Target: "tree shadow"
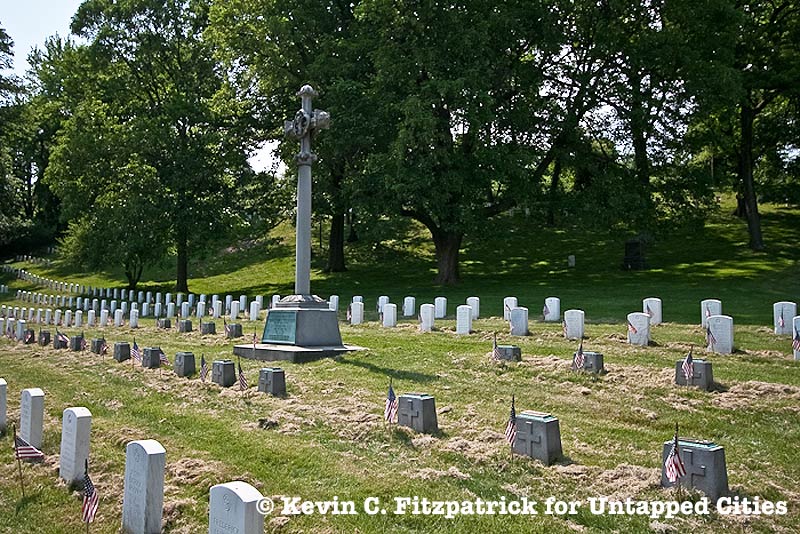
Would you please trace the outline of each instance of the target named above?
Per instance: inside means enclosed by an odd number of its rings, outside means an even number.
[[[37,491],[32,493],[26,493],[25,497],[21,497],[17,502],[15,508],[15,513],[18,514],[26,509],[28,505],[37,501],[41,494],[41,491]]]
[[[413,371],[401,370],[375,365],[369,362],[365,362],[356,360],[351,360],[346,357],[342,357],[338,359],[339,363],[357,366],[367,370],[371,372],[396,379],[422,383],[426,383],[433,382],[439,378],[435,375]]]

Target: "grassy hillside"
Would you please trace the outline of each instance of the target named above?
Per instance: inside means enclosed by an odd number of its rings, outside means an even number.
[[[9,382],[9,419],[17,419],[20,389],[39,386],[45,390],[45,465],[24,466],[28,497],[21,499],[8,435],[0,442],[0,532],[79,532],[80,496],[56,482],[61,412],[68,406],[86,406],[93,412],[92,471],[102,498],[95,533],[116,533],[120,525],[125,443],[133,439],[156,438],[167,448],[164,532],[190,534],[207,531],[208,489],[213,484],[239,479],[255,485],[265,496],[352,500],[359,505],[373,495],[392,511],[394,497],[417,496],[433,499],[557,499],[583,501],[578,514],[569,516],[531,516],[437,517],[414,515],[267,516],[268,531],[329,533],[684,532],[795,532],[800,530],[800,466],[791,445],[799,440],[800,363],[791,360],[791,340],[771,333],[771,304],[777,300],[799,300],[800,211],[767,206],[763,225],[770,252],[757,255],[746,250],[744,225],[718,214],[701,235],[660,238],[648,252],[649,272],[620,271],[624,237],[584,231],[526,228],[522,219],[511,233],[507,221],[495,221],[480,238],[466,241],[462,286],[444,288],[433,286],[431,247],[417,234],[380,246],[372,256],[358,249],[347,273],[327,276],[317,270],[311,285],[318,294],[365,295],[370,323],[341,327],[345,341],[369,349],[304,365],[285,364],[288,396],[282,399],[228,389],[114,362],[110,358],[0,341],[0,376]],[[678,422],[683,436],[712,440],[725,447],[731,489],[736,495],[788,501],[789,515],[778,517],[689,516],[670,520],[590,514],[586,498],[600,496],[649,500],[672,499],[676,493],[659,488],[661,446]],[[191,290],[200,293],[287,294],[292,283],[292,246],[224,251],[192,271]],[[469,295],[481,296],[482,316],[470,336],[455,336],[455,320],[436,321],[437,331],[420,335],[414,321],[402,321],[398,329],[382,329],[375,321],[374,302],[383,293],[396,302],[409,293],[419,304],[445,294],[451,311]],[[551,467],[509,453],[502,435],[514,394],[518,409],[549,411],[560,419],[565,460]],[[86,337],[103,335],[111,342],[137,340],[141,347],[160,345],[172,360],[179,349],[212,358],[230,357],[232,344],[221,337],[156,330],[151,319],[138,329],[87,329]],[[586,349],[603,352],[609,373],[598,378],[569,371],[575,343],[563,340],[560,325],[536,321],[544,296],[561,296],[562,311],[577,306],[587,311]],[[435,395],[441,432],[433,437],[383,425],[383,404],[390,376],[398,393],[423,392]],[[704,352],[698,300],[708,297],[722,298],[725,312],[735,317],[737,353],[725,357]],[[661,296],[666,324],[654,328],[651,347],[635,348],[625,344],[624,313],[641,309],[641,297]],[[713,362],[718,389],[710,393],[674,386],[674,365],[691,347]],[[499,315],[505,295],[516,295],[531,311],[531,336],[512,339]],[[115,273],[71,273],[57,263],[53,267],[25,266],[45,275],[89,284],[123,282]],[[494,331],[502,342],[521,346],[524,362],[499,364],[488,358]],[[241,361],[251,385],[257,381],[259,362]],[[166,270],[147,282],[146,287],[168,287]],[[566,255],[577,255],[577,267],[566,268]],[[246,334],[262,325],[244,322]],[[12,290],[30,286],[11,280]]]

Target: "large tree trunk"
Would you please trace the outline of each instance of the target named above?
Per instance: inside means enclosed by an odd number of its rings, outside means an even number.
[[[326,268],[326,272],[346,272],[344,249],[345,217],[345,213],[335,213],[332,217],[329,238],[329,245],[328,264]]]
[[[560,180],[560,176],[562,167],[561,162],[561,158],[557,157],[554,163],[554,167],[550,186],[547,219],[547,223],[550,227],[555,225],[555,206],[557,199]]]
[[[741,131],[739,153],[739,165],[738,172],[743,191],[745,214],[748,226],[749,238],[749,247],[753,250],[759,251],[764,249],[764,245],[761,230],[753,173],[753,159],[752,155],[753,145],[753,127],[756,113],[748,98],[744,98],[740,112],[740,123]]]
[[[177,255],[177,268],[176,291],[181,292],[188,293],[188,248],[187,237],[184,232],[179,230],[176,241]]]
[[[461,244],[463,237],[463,233],[457,232],[446,232],[438,230],[431,230],[435,248],[437,263],[438,273],[435,279],[435,283],[446,285],[456,284],[460,281],[459,258],[459,253]]]

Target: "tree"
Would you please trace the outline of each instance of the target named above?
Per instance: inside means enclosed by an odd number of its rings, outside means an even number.
[[[72,71],[55,66],[64,103],[73,125],[62,132],[54,156],[59,163],[46,175],[66,203],[65,215],[78,221],[72,230],[85,227],[86,222],[75,214],[86,209],[112,218],[101,221],[105,224],[128,220],[133,228],[140,228],[139,223],[151,224],[166,236],[176,255],[176,290],[188,291],[188,263],[194,249],[209,245],[209,234],[224,231],[235,216],[236,189],[247,176],[246,151],[250,134],[248,124],[240,119],[245,112],[226,84],[226,72],[214,58],[212,47],[203,36],[208,24],[209,1],[169,0],[165,2],[152,0],[89,0],[83,3],[73,19],[72,31],[88,41],[88,45],[72,49],[66,58],[74,61]],[[87,136],[78,121],[101,115],[97,136]],[[152,256],[134,253],[138,245],[123,256],[131,263],[132,280],[137,278],[136,263]],[[115,200],[128,200],[133,213],[118,204],[114,213],[104,208]],[[85,231],[72,237],[94,235]],[[155,249],[160,243],[156,240],[149,245]],[[129,193],[124,199],[118,198],[121,192]]]

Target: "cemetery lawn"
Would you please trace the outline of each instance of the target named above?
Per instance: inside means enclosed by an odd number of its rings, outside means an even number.
[[[288,397],[274,398],[255,392],[260,362],[241,360],[251,387],[246,393],[139,367],[92,354],[18,345],[0,338],[0,376],[8,382],[9,421],[17,421],[21,388],[40,387],[45,391],[44,464],[22,466],[27,497],[22,499],[10,436],[0,437],[0,533],[80,533],[80,494],[63,486],[57,475],[62,411],[69,406],[86,406],[93,414],[90,472],[102,499],[91,533],[119,532],[126,442],[154,438],[167,449],[164,532],[187,534],[207,532],[209,487],[232,480],[246,480],[266,496],[355,502],[358,515],[267,516],[267,532],[306,533],[709,532],[800,532],[800,468],[795,445],[800,439],[800,362],[792,361],[790,337],[772,335],[772,303],[800,296],[800,211],[766,205],[763,210],[768,255],[747,251],[743,223],[718,214],[699,236],[679,233],[656,242],[648,254],[649,272],[620,271],[623,237],[563,230],[503,231],[502,220],[491,224],[481,241],[466,241],[462,285],[450,289],[432,286],[431,253],[414,233],[377,248],[373,262],[355,257],[347,274],[316,274],[311,286],[320,295],[340,294],[343,305],[355,294],[365,295],[368,323],[356,327],[340,323],[344,341],[369,349],[301,365],[281,363],[286,372]],[[671,438],[677,422],[682,436],[710,440],[725,447],[730,488],[735,496],[789,502],[786,516],[691,516],[672,519],[591,514],[587,498],[603,496],[651,501],[673,499],[676,492],[659,488],[662,443]],[[268,259],[259,247],[222,254],[197,267],[189,288],[198,293],[288,294],[292,275],[292,250],[280,245],[271,247]],[[551,467],[519,456],[510,457],[503,435],[513,394],[518,410],[548,411],[559,418],[565,460]],[[105,336],[109,343],[136,340],[140,347],[161,346],[171,361],[181,349],[212,360],[232,357],[232,343],[218,336],[157,330],[152,319],[142,319],[140,329],[85,329],[86,338]],[[460,516],[453,518],[393,513],[395,496],[447,500],[537,500],[538,516]],[[598,377],[569,371],[575,342],[563,340],[561,326],[536,319],[546,295],[562,298],[562,311],[577,307],[587,311],[585,349],[604,353],[608,374]],[[435,395],[441,433],[431,437],[384,425],[382,416],[389,376],[398,394],[418,392]],[[398,329],[380,328],[375,311],[376,296],[417,296],[417,305],[447,295],[449,316],[430,334],[418,334],[415,321],[401,320]],[[724,312],[734,317],[736,353],[724,356],[705,352],[698,303],[703,298],[721,298]],[[642,297],[661,296],[667,323],[653,328],[651,347],[630,347],[625,341],[625,313],[641,310]],[[695,356],[712,360],[718,389],[711,393],[674,385],[674,365],[694,345]],[[515,295],[530,310],[531,336],[511,338],[501,317],[502,296]],[[57,262],[51,266],[23,264],[33,272],[77,283],[124,284],[115,273],[75,273]],[[481,317],[470,336],[455,336],[454,308],[471,295],[481,296]],[[524,362],[500,364],[489,360],[494,331],[500,342],[521,345]],[[576,516],[545,516],[544,499],[582,501]],[[362,504],[367,497],[378,497],[388,514],[366,515]],[[13,292],[0,300],[12,304],[15,289],[41,289],[5,277]],[[166,274],[145,283],[143,288],[168,288]],[[245,337],[263,324],[244,322]],[[566,255],[577,255],[577,267],[567,269]]]

